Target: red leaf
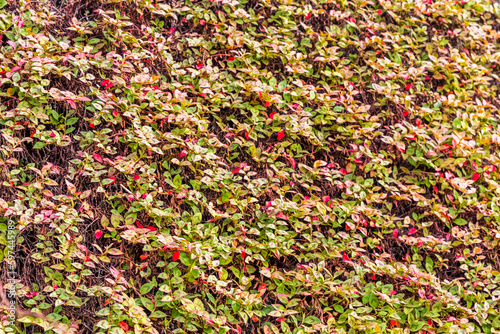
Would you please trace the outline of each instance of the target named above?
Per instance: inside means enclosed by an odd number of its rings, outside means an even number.
[[[233,61],[236,59],[234,57],[230,57],[229,56],[228,61]]]
[[[140,179],[140,175],[136,175],[132,178],[135,180],[139,180]]]
[[[296,165],[296,163],[294,159],[292,158],[290,158],[290,162],[292,166],[293,169],[295,169]]]
[[[187,153],[184,149],[180,154],[180,156],[181,158],[187,155]]]
[[[199,63],[201,64],[197,64],[196,67],[198,70],[202,68],[203,66],[203,64]]]
[[[97,230],[95,233],[95,238],[98,239],[101,237],[102,237],[103,233],[101,230]]]
[[[266,286],[265,284],[260,284],[258,288],[258,292],[261,293],[263,293],[263,291],[265,292],[267,287]]]
[[[406,90],[410,90],[413,86],[414,85],[408,84],[407,84],[405,88]]]
[[[113,181],[108,184],[110,184],[114,183],[116,179],[114,176],[109,178]]]
[[[245,251],[241,250],[241,256],[244,262],[246,254]]]
[[[326,203],[331,199],[330,196],[325,196],[322,198],[325,203]]]
[[[174,262],[178,260],[180,256],[180,251],[175,251],[173,254],[172,259]]]
[[[241,169],[239,168],[235,168],[232,172],[232,174],[234,174],[238,173]]]
[[[437,193],[438,191],[438,187],[437,186],[433,186],[434,191]]]
[[[144,228],[142,224],[141,225],[139,221],[136,221],[136,225],[140,228]]]
[[[404,112],[403,110],[403,116],[405,117],[409,115],[409,113],[406,109]]]
[[[397,291],[396,290],[392,290],[390,293],[390,295],[393,295],[397,293]]]
[[[381,15],[383,12],[381,9],[377,11],[377,15]]]
[[[399,326],[399,322],[396,320],[390,320],[391,325],[394,327],[395,327]]]
[[[49,136],[50,137],[56,137],[55,133],[53,132],[51,132]]]
[[[126,333],[129,329],[129,328],[128,324],[123,321],[121,321],[120,320],[119,325]]]
[[[70,99],[68,99],[68,101],[70,105],[72,108],[76,109],[76,104],[74,100]]]
[[[274,115],[276,115],[276,112],[272,112],[269,116],[270,119],[273,119]]]
[[[140,259],[143,260],[144,260],[149,257],[149,254],[142,254],[141,256],[140,254]]]
[[[206,21],[205,23],[205,20],[200,20],[200,24],[203,25],[205,25]]]
[[[270,102],[267,102],[267,100],[264,104],[265,107],[269,107],[270,106]]]
[[[285,134],[285,130],[283,129],[279,131],[278,134],[278,140],[282,140],[284,138]]]
[[[397,239],[398,234],[398,230],[396,229],[394,229],[392,233],[395,239],[396,237]]]
[[[308,12],[305,18],[308,19],[311,17],[311,12]]]
[[[12,72],[18,71],[22,69],[20,68],[22,67],[16,66],[12,68],[11,71]]]
[[[345,252],[344,254],[343,252],[343,260],[349,262],[350,262],[350,260]]]
[[[103,86],[107,85],[110,81],[108,80],[104,80],[101,82],[101,86]]]
[[[417,229],[415,228],[411,228],[408,233],[409,235],[413,234],[417,232]]]
[[[103,160],[102,159],[100,155],[96,153],[94,154],[93,155],[94,160],[98,161],[98,162],[102,163]]]
[[[95,128],[95,125],[91,123],[89,123],[89,125],[91,128]]]
[[[472,180],[475,181],[479,179],[480,177],[481,176],[477,173],[474,173],[472,177]]]
[[[241,334],[242,332],[242,330],[240,326],[238,325],[236,325],[238,334]]]
[[[152,226],[148,226],[147,229],[150,231],[155,231],[156,229],[156,228]]]
[[[346,175],[347,174],[347,170],[343,168],[339,170],[342,174],[342,175]]]
[[[246,133],[244,134],[246,139],[248,140],[249,138],[249,133],[248,132],[244,132]]]

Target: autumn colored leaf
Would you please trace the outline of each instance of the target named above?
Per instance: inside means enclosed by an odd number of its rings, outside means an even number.
[[[119,325],[126,333],[129,329],[129,327],[127,323],[123,321],[121,321],[120,320]]]
[[[279,131],[278,134],[278,140],[282,140],[284,138],[285,134],[285,130],[283,129]]]
[[[173,253],[172,260],[173,262],[174,260],[174,262],[178,260],[180,256],[180,251],[176,251]]]

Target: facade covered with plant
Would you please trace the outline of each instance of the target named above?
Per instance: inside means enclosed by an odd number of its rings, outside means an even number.
[[[0,333],[276,333],[500,333],[500,268],[499,257],[500,223],[498,82],[500,54],[500,5],[491,0],[304,0],[166,0],[0,0],[0,274],[1,280]],[[9,327],[7,291],[15,291],[17,306],[16,324]],[[9,267],[16,273],[15,284],[8,280]]]

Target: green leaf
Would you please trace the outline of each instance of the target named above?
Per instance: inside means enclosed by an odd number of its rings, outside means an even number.
[[[309,316],[305,318],[304,322],[308,324],[317,324],[321,323],[321,320],[318,318],[314,316]]]
[[[42,142],[38,142],[32,147],[35,149],[39,149],[44,147],[45,145],[46,147],[46,143]]]
[[[141,302],[145,308],[152,312],[153,312],[154,308],[154,304],[153,303],[150,299],[143,297],[140,298]]]
[[[145,295],[146,294],[155,286],[154,283],[150,282],[151,283],[147,283],[141,286],[140,291],[141,295]]]

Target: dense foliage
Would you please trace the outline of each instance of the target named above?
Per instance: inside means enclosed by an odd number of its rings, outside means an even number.
[[[152,2],[148,0],[0,0],[1,53],[0,58],[0,186],[0,260],[3,283],[9,262],[19,275],[15,286],[5,283],[3,289],[15,289],[19,302],[17,328],[9,327],[4,315],[0,333],[321,333],[500,333],[499,197],[500,129],[498,111],[500,5],[486,0],[302,0],[181,0]],[[18,226],[15,264],[5,257],[9,220]],[[8,312],[4,302],[0,312]]]

